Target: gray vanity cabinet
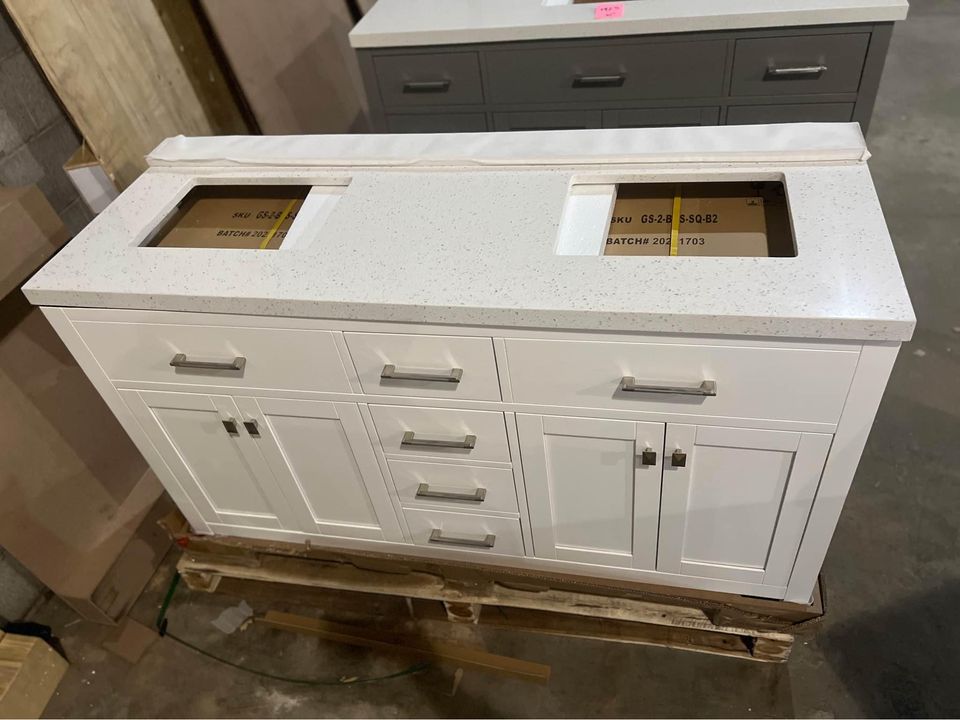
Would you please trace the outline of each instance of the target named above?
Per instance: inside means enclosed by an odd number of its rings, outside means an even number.
[[[365,48],[357,49],[375,129],[382,132],[455,132],[620,127],[643,127],[821,121],[858,122],[867,130],[893,26],[892,22],[559,40],[535,40],[423,47]]]

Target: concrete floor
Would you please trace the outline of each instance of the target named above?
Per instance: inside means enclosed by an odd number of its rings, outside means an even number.
[[[920,323],[914,340],[902,350],[825,566],[829,610],[818,631],[799,642],[787,666],[770,666],[666,649],[483,631],[487,649],[553,665],[553,679],[547,687],[470,671],[452,698],[449,669],[436,668],[419,675],[351,687],[308,687],[266,679],[220,665],[164,638],[133,666],[100,647],[106,630],[84,623],[68,624],[74,616],[53,599],[34,618],[54,625],[74,663],[47,709],[47,716],[274,717],[513,716],[711,716],[738,717],[955,716],[960,714],[960,478],[960,239],[960,60],[960,3],[955,0],[913,0],[910,17],[895,32],[870,133],[871,166]],[[235,600],[183,591],[171,608],[171,629],[220,655],[280,674],[316,677],[383,674],[404,667],[404,661],[258,627],[227,637],[208,623]],[[133,617],[150,624],[171,572],[171,558],[134,610]]]

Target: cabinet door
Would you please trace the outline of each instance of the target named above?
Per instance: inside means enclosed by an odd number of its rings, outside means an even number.
[[[300,527],[306,532],[331,536],[366,539],[403,541],[403,536],[372,446],[356,404],[246,397],[235,400],[246,423],[255,422],[255,441],[298,517]]]
[[[654,423],[517,414],[517,421],[534,548],[537,557],[613,566],[655,569],[664,424]]]
[[[665,572],[778,586],[786,586],[830,445],[831,435],[675,424],[667,424],[657,569]],[[686,456],[674,458],[675,451]]]
[[[121,394],[179,483],[205,519],[211,524],[252,528],[299,530],[297,519],[254,443],[241,422],[239,410],[230,397],[203,394],[122,390]],[[218,532],[229,531],[221,527]]]

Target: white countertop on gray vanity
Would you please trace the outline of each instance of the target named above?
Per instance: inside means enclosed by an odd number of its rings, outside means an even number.
[[[393,47],[628,35],[872,22],[889,22],[905,19],[908,9],[908,0],[728,0],[627,0],[621,18],[598,20],[594,18],[595,6],[591,4],[549,5],[540,0],[379,0],[349,35],[351,43],[356,48]]]
[[[540,132],[505,134],[328,136],[170,139],[153,152],[150,168],[23,288],[34,304],[507,327],[894,341],[909,340],[916,322],[865,160],[867,155],[856,124],[793,125]],[[557,256],[558,222],[572,182],[676,180],[707,177],[726,179],[784,179],[792,212],[799,256],[791,258]],[[350,183],[322,227],[304,226],[304,243],[296,248],[262,251],[138,247],[146,235],[196,182],[256,183],[298,180],[311,184]]]

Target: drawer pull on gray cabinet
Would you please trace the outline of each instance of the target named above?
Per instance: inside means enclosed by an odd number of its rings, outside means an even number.
[[[398,371],[395,365],[388,364],[384,366],[380,375],[381,379],[390,380],[408,380],[434,382],[449,383],[457,384],[461,381],[463,372],[462,368],[453,368],[448,372],[444,374],[416,373]]]
[[[715,396],[717,392],[717,385],[715,381],[709,380],[704,380],[698,384],[692,385],[671,385],[649,384],[638,384],[634,376],[625,376],[621,378],[620,389],[624,392],[649,393],[672,394],[702,396]]]
[[[621,74],[613,75],[576,76],[572,83],[572,88],[589,88],[612,87],[622,87],[625,81],[625,75]]]
[[[444,536],[441,529],[434,528],[431,532],[429,538],[429,543],[456,545],[471,547],[494,548],[496,537],[494,534],[487,534],[481,539],[450,536]]]
[[[818,77],[824,73],[828,68],[825,64],[806,66],[768,67],[765,79],[798,79],[803,78]]]
[[[169,363],[172,367],[184,369],[211,370],[216,370],[242,373],[245,367],[246,359],[241,356],[235,358],[231,361],[218,362],[214,361],[205,361],[191,360],[183,353],[176,353]]]
[[[415,431],[405,431],[402,437],[401,444],[403,446],[435,447],[442,448],[467,449],[473,449],[476,444],[476,435],[469,434],[464,436],[464,440],[441,440],[437,439],[415,438]]]
[[[439,499],[475,502],[479,503],[485,501],[487,490],[481,487],[476,488],[474,492],[470,493],[461,493],[444,491],[430,490],[429,483],[420,483],[416,492],[416,497],[420,498]]]
[[[447,92],[450,88],[452,82],[448,79],[433,81],[408,81],[403,83],[403,93],[442,93]]]

